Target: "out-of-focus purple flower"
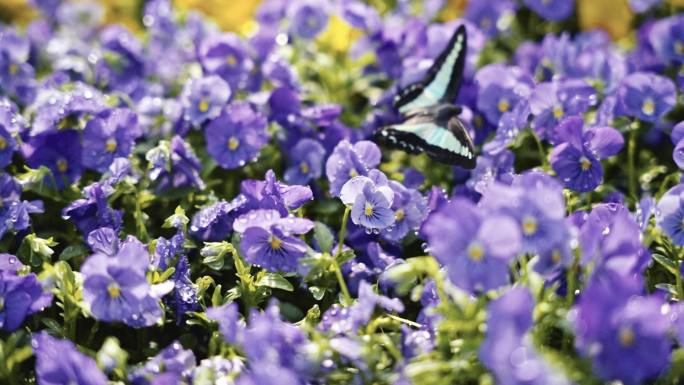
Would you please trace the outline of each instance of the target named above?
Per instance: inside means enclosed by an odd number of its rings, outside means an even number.
[[[524,0],[524,4],[527,6],[540,16],[551,21],[560,21],[569,17],[573,13],[575,2],[574,0]]]
[[[207,317],[217,322],[219,326],[219,329],[225,341],[230,344],[243,344],[244,326],[240,319],[240,314],[237,304],[233,302],[219,307],[211,307],[206,310]]]
[[[649,196],[645,196],[637,203],[636,208],[634,215],[636,221],[640,228],[643,233],[647,228],[650,222],[651,216],[655,214],[656,210],[656,202],[654,198]]]
[[[533,324],[532,316],[534,305],[532,296],[528,290],[522,287],[514,287],[500,297],[489,304],[488,309],[486,336],[479,350],[479,356],[485,366],[493,372],[499,384],[506,385],[539,384],[537,385],[548,384],[560,385],[569,383],[564,377],[546,363],[538,354],[526,334]]]
[[[666,192],[658,201],[656,213],[656,224],[670,237],[674,244],[680,246],[684,245],[684,185],[679,184]]]
[[[368,175],[378,176],[373,179],[363,176],[356,176],[345,183],[342,187],[340,194],[340,198],[344,204],[351,207],[351,213],[350,217],[354,224],[362,226],[370,231],[376,231],[384,229],[394,224],[395,220],[395,215],[391,207],[394,197],[394,191],[388,186],[386,177],[380,172],[376,170],[370,170],[375,172]]]
[[[349,141],[343,139],[335,148],[326,162],[326,175],[330,183],[330,191],[332,195],[338,196],[343,185],[350,179],[356,176],[367,176],[369,170],[375,167],[380,163],[381,157],[381,152],[375,143],[368,141],[361,141],[352,145]]]
[[[89,257],[80,268],[84,278],[84,300],[90,307],[91,312],[97,319],[107,322],[122,322],[134,327],[149,326],[160,320],[162,316],[162,310],[159,303],[159,299],[165,292],[157,292],[147,283],[146,274],[150,259],[146,246],[130,235],[127,240],[121,244],[116,255],[112,256],[100,253],[96,253]]]
[[[230,360],[219,356],[215,356],[209,358],[203,359],[193,372],[192,385],[199,385],[231,384],[236,376],[244,370],[244,364],[240,359],[236,358]]]
[[[32,273],[19,275],[17,271],[24,266],[15,255],[1,253],[0,256],[0,330],[11,332],[20,327],[23,322],[29,315],[42,311],[45,307],[49,306],[52,300],[52,294],[43,291],[41,284],[38,280],[36,274]]]
[[[288,5],[287,14],[290,24],[290,30],[291,34],[299,38],[308,40],[314,38],[326,28],[329,16],[328,13],[328,5],[325,1],[317,2],[309,0],[298,0]]]
[[[643,13],[662,2],[662,0],[629,0],[629,5],[632,10],[637,13]]]
[[[201,165],[190,145],[184,141],[181,137],[176,135],[172,138],[170,142],[164,141],[160,142],[160,145],[149,151],[146,155],[147,160],[151,163],[152,168],[149,172],[149,179],[157,183],[157,190],[161,191],[174,188],[193,187],[202,190],[206,186],[200,177],[199,172]]]
[[[375,310],[376,306],[380,307],[387,311],[394,311],[400,313],[404,311],[404,306],[400,300],[396,298],[390,298],[376,293],[370,284],[366,281],[361,281],[359,285],[358,294],[358,301],[351,307],[349,315],[353,326],[355,330],[369,322]]]
[[[531,94],[533,81],[529,76],[516,67],[511,67],[500,64],[493,64],[482,68],[477,73],[475,78],[480,90],[477,97],[477,107],[484,115],[489,123],[494,125],[498,124],[500,117],[505,113],[515,108],[519,101],[527,98]]]
[[[36,358],[36,375],[38,382],[42,385],[60,385],[65,384],[88,385],[106,385],[108,382],[107,378],[97,366],[95,360],[78,351],[76,347],[71,341],[67,340],[56,339],[45,332],[41,332],[33,335],[32,340],[32,344]]]
[[[51,170],[54,177],[54,184],[56,188],[61,189],[74,182],[81,176],[82,170],[82,147],[79,133],[74,130],[68,130],[44,134],[32,137],[22,146],[22,153],[29,167],[34,168],[45,166]],[[47,183],[52,184],[52,180],[48,180]]]
[[[349,23],[353,27],[373,33],[381,26],[381,19],[377,10],[373,7],[357,0],[353,0],[351,1],[346,1],[340,4],[342,18]]]
[[[84,167],[92,169],[100,172],[106,171],[116,157],[122,157],[126,158],[130,153],[136,141],[143,133],[137,123],[137,115],[128,109],[119,108],[103,111],[89,121],[86,126],[83,133],[83,151],[82,160]]]
[[[579,239],[582,252],[582,264],[584,265],[592,261],[605,268],[625,274],[642,274],[650,260],[650,253],[641,243],[640,236],[641,232],[639,226],[629,212],[623,205],[614,203],[596,205],[589,215],[585,217],[585,222],[581,225]]]
[[[657,56],[665,63],[684,63],[684,16],[680,15],[676,15],[656,21],[653,26],[650,32],[649,37],[650,42],[654,49]]]
[[[253,210],[236,219],[233,225],[235,231],[242,234],[240,245],[240,250],[245,259],[251,263],[261,266],[270,271],[279,271],[292,272],[297,270],[299,259],[303,257],[307,249],[306,243],[295,236],[305,234],[313,228],[313,222],[306,219],[291,216],[283,218],[277,210]]]
[[[191,122],[193,126],[198,127],[203,123],[208,120],[216,118],[230,99],[232,93],[229,85],[221,78],[215,75],[187,81],[182,96],[183,106],[185,110],[185,118]]]
[[[512,151],[505,149],[494,154],[484,154],[477,157],[475,169],[472,170],[469,179],[465,182],[468,188],[481,194],[485,192],[491,183],[498,182],[505,184],[511,184],[514,174],[514,164],[515,156]]]
[[[11,163],[13,154],[17,150],[18,146],[16,141],[13,137],[11,132],[0,122],[0,168],[4,168]]]
[[[90,232],[98,228],[105,227],[109,227],[118,232],[122,222],[122,212],[111,208],[108,202],[108,197],[112,193],[111,189],[101,183],[97,182],[84,188],[83,193],[84,198],[76,200],[62,210],[62,218],[66,220],[72,220],[84,237],[87,237]]]
[[[249,161],[258,156],[261,149],[268,141],[267,122],[265,118],[256,112],[246,103],[236,102],[224,109],[220,116],[210,122],[205,131],[205,137],[207,145],[207,151],[217,162],[222,168],[233,169],[243,166]]]
[[[676,105],[676,89],[674,83],[668,78],[651,73],[641,72],[637,72],[631,74],[624,78],[618,92],[619,103],[616,110],[623,115],[637,118],[649,122],[655,122],[670,111]]]
[[[289,160],[290,166],[285,172],[284,177],[285,181],[289,183],[300,184],[306,184],[313,179],[319,178],[322,174],[323,162],[325,154],[325,148],[317,141],[312,139],[304,138],[297,143],[291,151]]]
[[[199,50],[199,56],[202,66],[207,73],[217,75],[224,79],[230,86],[232,91],[242,89],[253,66],[254,65],[247,52],[247,48],[245,44],[237,35],[230,33],[226,33],[211,36],[202,41]]]
[[[643,284],[639,278],[621,275],[611,271],[594,271],[592,279],[579,300],[574,321],[577,348],[584,355],[590,358],[597,373],[604,380],[620,380],[627,384],[639,384],[648,379],[656,377],[665,370],[668,364],[671,348],[671,342],[667,335],[670,325],[668,317],[661,311],[665,304],[662,298],[655,295],[642,297]]]
[[[426,234],[430,251],[447,269],[450,279],[456,286],[472,292],[495,289],[508,283],[508,262],[517,255],[521,247],[521,231],[517,223],[508,216],[496,213],[487,214],[477,209],[473,203],[462,198],[458,198],[441,206],[427,218],[422,230]]]
[[[534,118],[532,125],[533,128],[542,139],[549,139],[554,143],[553,130],[564,117],[584,114],[594,102],[596,98],[596,90],[584,81],[577,79],[572,80],[547,82],[538,84],[533,91],[530,98],[530,110]]]
[[[180,342],[175,341],[139,368],[130,373],[128,377],[130,382],[134,385],[151,385],[155,384],[154,380],[160,375],[166,374],[174,381],[170,382],[163,382],[163,384],[174,384],[183,383],[180,381],[189,381],[196,366],[196,359],[192,350],[184,349]]]
[[[28,110],[34,114],[33,123],[31,126],[31,135],[36,136],[40,134],[48,133],[66,129],[77,129],[81,123],[79,121],[85,114],[95,114],[104,108],[104,99],[101,93],[96,89],[82,83],[74,83],[69,91],[61,91],[48,88],[40,91],[34,103],[29,106]]]
[[[515,2],[507,0],[502,1],[481,1],[469,2],[465,11],[465,18],[472,22],[482,30],[487,36],[491,37],[508,29],[514,16],[517,6]]]
[[[102,47],[103,51],[99,59],[96,64],[95,70],[98,83],[110,89],[120,91],[131,94],[134,94],[144,76],[145,69],[142,45],[134,35],[126,29],[120,26],[108,26],[101,34]]]
[[[603,180],[603,170],[600,160],[617,154],[625,142],[620,132],[611,127],[591,127],[587,129],[583,129],[583,120],[579,117],[568,117],[556,129],[556,136],[560,144],[555,147],[550,156],[551,166],[566,188],[581,192],[593,191]]]

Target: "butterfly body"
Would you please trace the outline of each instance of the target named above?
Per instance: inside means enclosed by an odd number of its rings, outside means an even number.
[[[445,48],[421,80],[398,91],[394,101],[394,106],[405,120],[401,123],[385,127],[376,135],[379,140],[389,145],[413,154],[426,153],[432,158],[440,162],[470,168],[475,168],[474,147],[465,126],[458,117],[462,109],[452,103],[457,96],[465,64],[465,54],[467,43],[465,28],[461,26],[456,31]]]

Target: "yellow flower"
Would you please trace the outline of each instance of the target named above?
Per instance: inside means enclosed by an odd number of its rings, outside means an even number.
[[[319,44],[325,45],[338,52],[346,52],[352,44],[361,34],[360,30],[355,29],[344,20],[336,16],[332,16],[329,20],[328,24],[325,30],[321,33],[317,39]]]
[[[220,0],[177,0],[173,3],[180,9],[185,11],[192,10],[196,10],[201,12],[213,19],[223,30],[238,31],[245,33],[253,32],[255,25],[252,19],[259,2],[258,0],[234,0],[230,1]]]
[[[599,28],[604,30],[611,35],[612,39],[618,39],[626,37],[633,30],[631,25],[634,15],[629,6],[627,0],[578,0],[577,5],[577,9],[581,28],[585,30]]]

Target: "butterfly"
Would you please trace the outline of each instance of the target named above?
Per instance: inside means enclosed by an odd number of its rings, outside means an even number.
[[[465,65],[467,38],[464,26],[460,26],[454,33],[446,47],[437,58],[424,77],[419,81],[411,84],[400,90],[395,97],[394,106],[405,120],[401,123],[384,127],[376,135],[378,141],[413,154],[426,153],[433,159],[442,163],[460,166],[471,169],[475,167],[474,146],[463,122],[457,117],[463,109],[451,103],[458,94]]]

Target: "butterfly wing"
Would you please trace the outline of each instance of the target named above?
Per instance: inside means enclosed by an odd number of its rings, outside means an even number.
[[[378,135],[380,140],[392,146],[413,154],[426,153],[432,158],[440,162],[453,165],[458,165],[465,168],[471,169],[475,167],[475,157],[473,144],[464,125],[456,116],[446,121],[439,121],[428,117],[422,116],[416,119],[409,119],[406,123],[389,126],[379,131]]]
[[[467,40],[465,27],[461,25],[455,32],[446,47],[437,58],[423,79],[400,90],[395,98],[394,103],[395,108],[405,115],[413,109],[424,108],[440,103],[452,103],[458,94],[465,63]]]

